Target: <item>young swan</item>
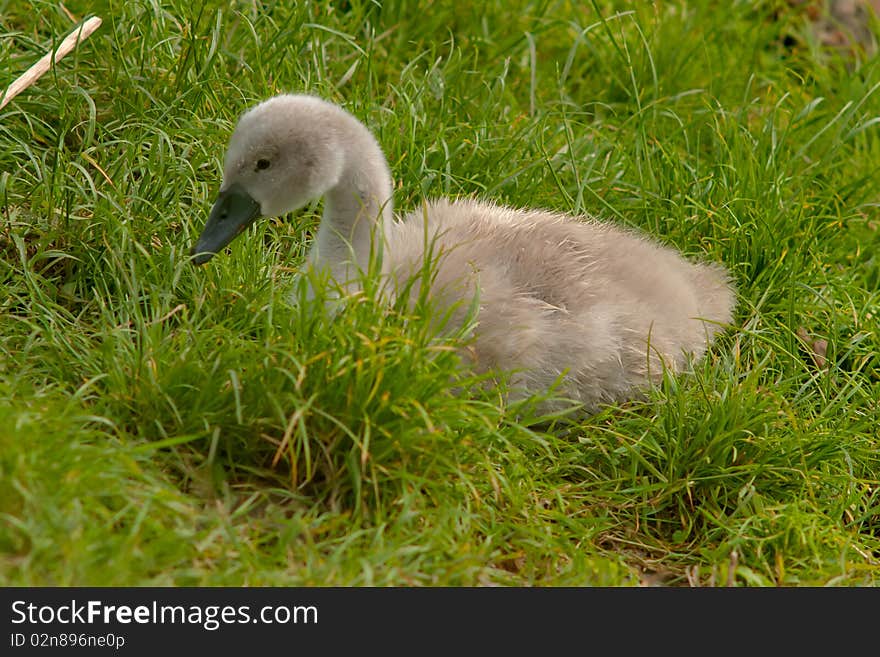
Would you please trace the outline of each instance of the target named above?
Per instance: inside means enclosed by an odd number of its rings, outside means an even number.
[[[642,236],[586,217],[578,218],[540,210],[517,210],[474,200],[437,200],[395,222],[393,217],[391,176],[382,150],[366,127],[338,106],[308,95],[280,95],[258,104],[242,116],[230,140],[220,192],[193,252],[196,265],[206,262],[260,216],[282,215],[324,196],[324,211],[316,239],[308,255],[308,266],[328,272],[339,284],[353,289],[380,239],[382,248],[382,272],[396,282],[421,270],[427,237],[437,262],[431,293],[440,306],[460,301],[459,308],[468,308],[476,292],[480,295],[474,342],[463,354],[478,371],[497,369],[515,372],[510,386],[516,396],[546,391],[562,376],[557,395],[578,401],[590,413],[602,404],[630,399],[666,368],[679,372],[691,358],[700,358],[717,333],[731,321],[736,296],[724,267],[691,262]]]

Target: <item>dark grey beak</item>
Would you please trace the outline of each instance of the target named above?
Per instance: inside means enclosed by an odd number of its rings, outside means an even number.
[[[192,262],[197,265],[203,264],[231,242],[239,234],[260,216],[260,206],[239,184],[233,184],[227,189],[221,192],[213,205],[202,233],[190,253],[193,257]]]

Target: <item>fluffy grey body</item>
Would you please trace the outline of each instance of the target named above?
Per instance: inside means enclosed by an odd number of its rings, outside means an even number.
[[[587,410],[595,410],[600,404],[630,399],[650,380],[660,378],[664,367],[680,372],[690,359],[702,356],[715,335],[732,320],[733,294],[726,271],[719,266],[689,262],[673,251],[635,234],[598,221],[535,210],[515,210],[470,200],[450,202],[440,200],[407,216],[388,236],[387,267],[406,276],[421,264],[425,240],[424,221],[427,216],[429,235],[435,235],[434,249],[438,254],[434,284],[438,298],[449,303],[458,303],[462,314],[474,293],[479,293],[479,312],[472,349],[466,353],[478,370],[497,368],[514,370],[513,391],[522,394],[545,391],[562,376],[557,394],[581,402]]]
[[[543,392],[558,381],[557,395],[578,401],[589,412],[603,404],[634,398],[666,368],[680,372],[691,359],[701,358],[715,336],[731,321],[736,298],[729,276],[723,266],[693,262],[641,234],[593,219],[537,210],[512,209],[470,199],[431,201],[398,220],[393,219],[390,174],[382,150],[366,127],[338,106],[307,95],[281,95],[259,104],[242,117],[228,147],[222,191],[195,252],[209,255],[219,248],[209,238],[237,214],[228,198],[246,199],[254,210],[242,227],[259,215],[280,215],[319,197],[325,197],[324,214],[306,266],[325,271],[348,289],[355,287],[380,238],[382,242],[382,274],[391,281],[391,289],[421,270],[428,241],[432,246],[435,274],[431,290],[435,308],[453,304],[455,320],[462,320],[476,293],[480,302],[472,342],[462,353],[475,369],[513,371],[511,393],[517,396]],[[238,226],[221,247],[242,230]]]

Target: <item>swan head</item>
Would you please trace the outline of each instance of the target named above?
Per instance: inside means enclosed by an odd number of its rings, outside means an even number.
[[[223,181],[204,228],[191,252],[194,264],[203,264],[261,216],[278,216],[300,208],[332,189],[339,181],[343,168],[340,128],[348,116],[336,106],[313,96],[286,94],[274,97],[257,105],[242,115],[230,139],[224,166]]]

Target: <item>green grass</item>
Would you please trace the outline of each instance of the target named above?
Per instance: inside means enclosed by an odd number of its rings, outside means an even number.
[[[199,0],[64,3],[79,18],[95,11],[106,22],[79,50],[0,112],[0,582],[13,585],[628,585],[637,583],[771,585],[872,585],[880,582],[880,216],[880,59],[859,52],[847,59],[817,47],[803,18],[781,3],[472,2],[225,3]],[[225,144],[237,115],[254,102],[280,91],[309,91],[340,102],[374,129],[393,167],[398,208],[408,210],[424,197],[474,194],[509,204],[591,214],[644,230],[689,254],[728,265],[741,295],[735,324],[691,375],[668,378],[646,400],[609,408],[586,420],[530,422],[530,404],[506,409],[496,390],[458,375],[454,336],[436,338],[421,315],[380,307],[365,293],[333,318],[286,302],[321,208],[257,226],[206,267],[194,268],[185,258],[218,188]],[[0,0],[0,87],[5,87],[74,25],[58,2]],[[828,342],[824,366],[813,352],[814,339]]]

